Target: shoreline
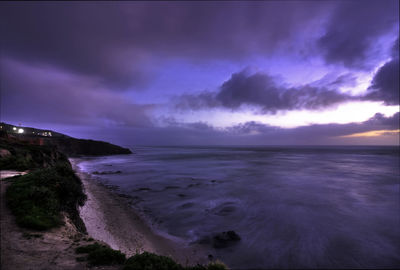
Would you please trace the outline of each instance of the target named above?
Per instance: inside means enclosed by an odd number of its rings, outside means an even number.
[[[153,230],[133,208],[129,206],[125,198],[119,196],[111,191],[106,187],[97,182],[88,174],[80,170],[77,159],[70,158],[69,160],[76,174],[81,180],[87,197],[87,201],[79,210],[81,218],[85,224],[89,236],[95,239],[107,243],[111,248],[119,250],[129,256],[146,251],[160,255],[168,256],[184,266],[200,264],[204,265],[208,263],[207,253],[205,248],[199,245],[188,245],[182,240],[178,239],[174,240],[164,237]]]

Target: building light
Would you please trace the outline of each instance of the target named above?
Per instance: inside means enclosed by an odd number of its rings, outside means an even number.
[[[18,134],[19,132],[20,134],[25,132],[24,131],[22,128],[19,128],[18,130]]]
[[[18,129],[15,127],[13,127],[14,132],[16,130]]]

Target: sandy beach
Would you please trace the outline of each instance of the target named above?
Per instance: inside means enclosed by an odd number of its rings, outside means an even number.
[[[205,264],[208,262],[206,250],[202,246],[196,245],[189,245],[179,239],[173,239],[167,238],[155,232],[128,204],[127,198],[121,197],[114,193],[106,187],[90,177],[91,176],[79,170],[76,159],[69,159],[75,171],[82,181],[87,196],[87,200],[84,206],[80,208],[80,215],[86,226],[89,236],[106,243],[114,249],[120,250],[128,256],[145,251],[152,252],[160,255],[169,256],[183,265],[188,265]]]

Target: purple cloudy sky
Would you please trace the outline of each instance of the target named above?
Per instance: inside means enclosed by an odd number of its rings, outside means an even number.
[[[160,145],[199,144],[399,144],[399,0],[350,1],[330,1],[255,1],[185,2],[181,1],[139,2],[0,2],[1,44],[1,121],[56,130],[76,137],[100,139],[126,145],[137,144]]]

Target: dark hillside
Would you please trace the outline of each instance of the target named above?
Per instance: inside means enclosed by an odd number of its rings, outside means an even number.
[[[45,130],[28,127],[15,126],[4,123],[0,123],[0,138],[1,138],[10,142],[14,142],[23,143],[27,145],[38,145],[54,147],[59,151],[69,156],[94,155],[92,156],[105,155],[129,154],[132,153],[130,149],[121,147],[107,142],[74,138],[60,133],[49,130]]]

